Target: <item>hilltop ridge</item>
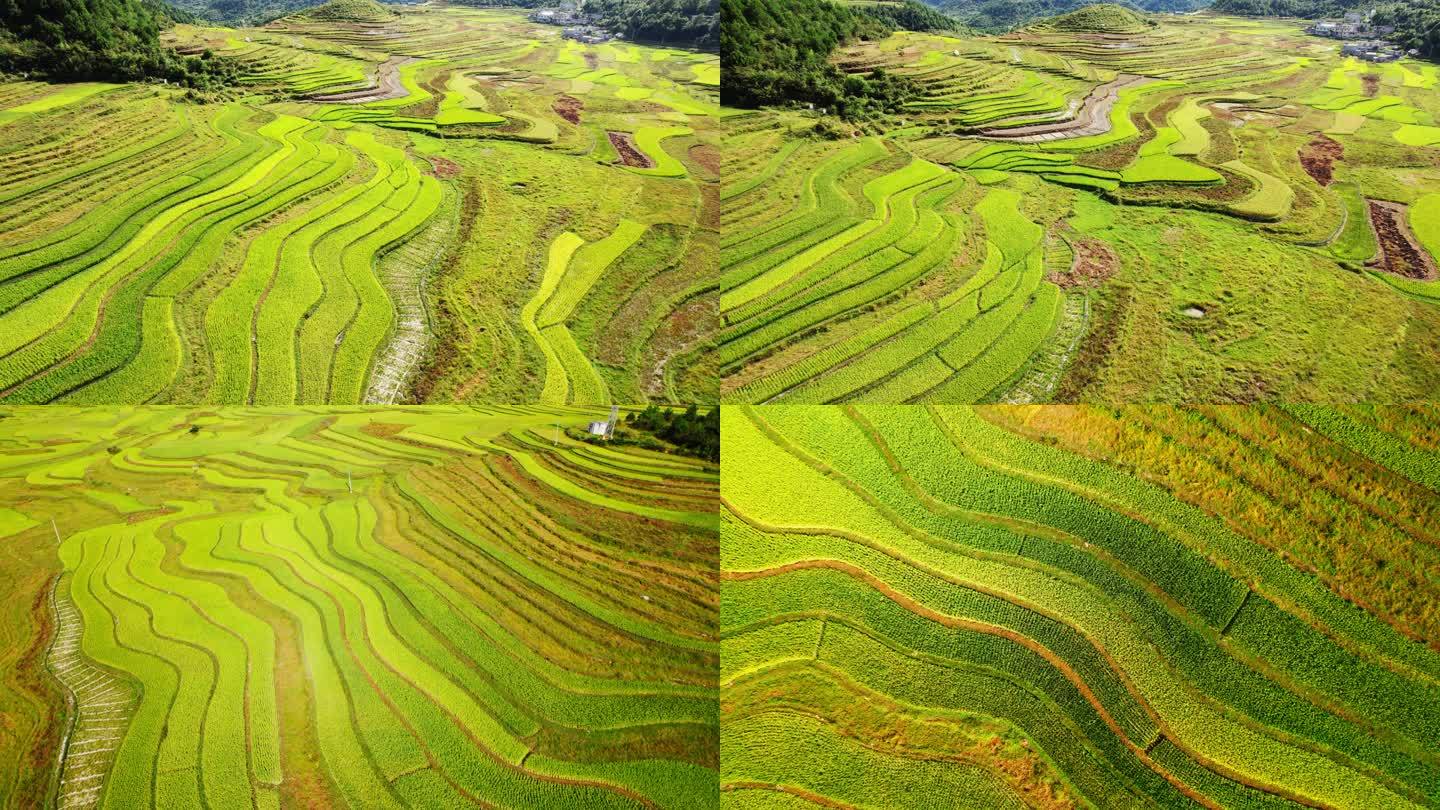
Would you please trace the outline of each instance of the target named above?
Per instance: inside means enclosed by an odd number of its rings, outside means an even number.
[[[1029,26],[1027,30],[1079,33],[1122,34],[1138,33],[1155,27],[1156,23],[1129,7],[1115,4],[1103,3],[1083,7],[1071,12],[1039,21]]]
[[[398,16],[397,12],[373,0],[329,0],[329,2],[288,15],[286,19],[337,22],[385,22]]]

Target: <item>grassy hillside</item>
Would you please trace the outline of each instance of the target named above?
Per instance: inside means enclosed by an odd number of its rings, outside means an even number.
[[[709,462],[629,447],[584,444],[582,426],[605,412],[576,409],[295,411],[29,409],[0,417],[0,537],[6,550],[5,609],[0,615],[0,806],[29,806],[62,795],[66,806],[385,807],[694,807],[714,805],[717,740],[717,473]]]
[[[299,21],[360,22],[379,22],[391,20],[399,16],[394,10],[374,0],[331,0],[325,3],[292,15],[292,19]]]
[[[1104,0],[934,0],[930,4],[979,32],[1000,33],[1023,27],[1035,21],[1068,13]],[[1143,12],[1160,12],[1183,13],[1210,6],[1210,0],[1135,0],[1121,5]]]
[[[1079,33],[1124,34],[1140,33],[1155,27],[1156,23],[1130,8],[1113,4],[1104,3],[1085,6],[1077,10],[1040,21],[1031,26],[1034,30],[1044,32],[1049,31]]]

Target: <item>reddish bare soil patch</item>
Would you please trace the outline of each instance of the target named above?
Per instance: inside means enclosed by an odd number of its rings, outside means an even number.
[[[440,179],[451,179],[461,174],[461,167],[454,162],[446,158],[440,157],[431,157],[428,158],[432,165],[432,170],[428,173]]]
[[[565,120],[572,124],[580,124],[580,114],[584,106],[581,100],[565,95],[558,98],[552,105],[552,109]]]
[[[1406,216],[1406,206],[1386,201],[1367,200],[1371,222],[1381,249],[1379,256],[1371,265],[1391,273],[1405,277],[1420,280],[1435,280],[1439,274],[1434,259],[1418,245],[1414,235],[1409,228]]]
[[[1368,73],[1361,76],[1364,92],[1366,96],[1372,98],[1377,95],[1380,76],[1377,74]]]
[[[648,157],[637,149],[630,133],[607,131],[607,135],[612,145],[618,152],[623,165],[639,168],[652,168],[653,164]]]
[[[697,144],[689,150],[690,158],[711,176],[718,176],[720,169],[720,152],[715,146],[708,144]]]
[[[1328,186],[1333,180],[1333,164],[1343,157],[1343,147],[1337,142],[1323,134],[1317,136],[1299,152],[1300,161],[1306,172],[1322,186]]]
[[[1080,287],[1097,287],[1105,280],[1111,277],[1118,267],[1118,257],[1108,245],[1098,240],[1085,238],[1072,240],[1072,246],[1074,255],[1071,266],[1067,272],[1052,272],[1047,275],[1047,279],[1064,289]]]

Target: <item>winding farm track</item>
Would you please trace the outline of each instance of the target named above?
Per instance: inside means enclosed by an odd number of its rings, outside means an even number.
[[[1121,74],[1111,81],[1094,88],[1071,114],[1070,120],[1008,128],[981,129],[976,135],[981,138],[1022,143],[1039,143],[1070,138],[1103,134],[1111,131],[1110,111],[1119,100],[1121,91],[1142,86],[1155,80],[1141,76]]]
[[[433,408],[319,412],[150,410],[130,422],[123,438],[109,432],[111,412],[38,413],[21,427],[5,419],[6,442],[23,434],[44,450],[0,460],[5,509],[64,495],[100,507],[60,517],[62,576],[54,597],[58,634],[46,663],[73,697],[75,723],[62,748],[57,804],[122,808],[162,805],[273,808],[301,804],[404,807],[535,806],[618,808],[685,807],[714,792],[718,585],[715,581],[717,471],[710,462],[633,448],[589,445],[564,433],[607,415],[595,409]],[[50,542],[48,525],[32,535]]]
[[[400,69],[407,64],[417,61],[416,57],[396,55],[390,57],[376,68],[376,75],[370,87],[337,93],[311,95],[310,99],[319,102],[358,104],[406,97],[408,93],[401,80]]]
[[[455,217],[436,216],[413,238],[381,258],[377,267],[381,281],[396,306],[395,326],[371,369],[365,399],[366,404],[393,404],[404,395],[419,363],[433,339],[426,299],[426,285],[448,247],[448,238],[455,226]]]
[[[1440,482],[1420,468],[1436,466],[1435,408],[1352,409],[981,407],[909,408],[861,405],[838,408],[731,408],[723,413],[722,790],[796,788],[839,805],[916,806],[917,784],[948,784],[956,806],[1236,806],[1278,808],[1424,807],[1436,803],[1440,759],[1428,743],[1440,722],[1440,651],[1419,606],[1436,604],[1424,568],[1434,562]],[[1392,583],[1369,585],[1359,565],[1326,572],[1312,563],[1362,549],[1397,577]],[[1326,536],[1328,520],[1368,527],[1356,535]],[[1275,504],[1271,487],[1312,478]],[[1298,520],[1276,522],[1284,512],[1316,515],[1322,524]],[[806,735],[789,734],[799,718],[808,718]]]

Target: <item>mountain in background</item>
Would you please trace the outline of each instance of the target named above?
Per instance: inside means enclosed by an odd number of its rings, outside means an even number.
[[[324,4],[305,9],[290,16],[298,20],[369,23],[385,22],[400,16],[393,9],[374,0],[330,0]]]
[[[1156,22],[1130,7],[1111,3],[1100,3],[1082,7],[1072,12],[1041,20],[1027,26],[1027,30],[1065,32],[1115,34],[1131,34],[1142,33],[1158,26]]]
[[[1101,0],[925,0],[933,7],[954,17],[969,27],[985,33],[996,33],[1017,29],[1040,19],[1062,15],[1101,2]],[[1137,0],[1122,4],[1139,11],[1148,12],[1190,12],[1210,5],[1210,0]]]

